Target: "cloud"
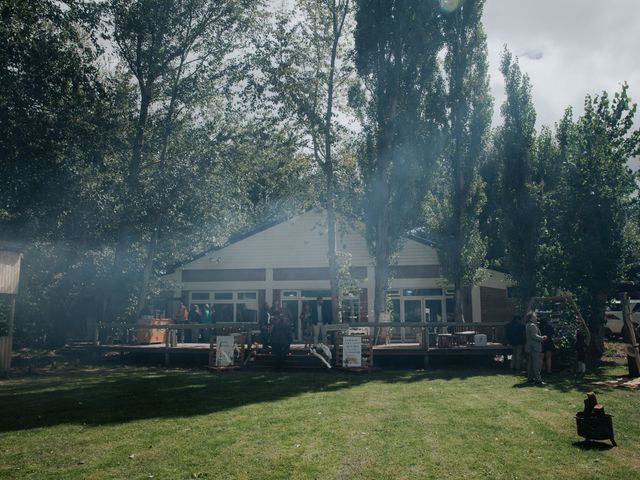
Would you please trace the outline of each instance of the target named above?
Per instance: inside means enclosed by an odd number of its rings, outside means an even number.
[[[597,0],[486,0],[483,19],[488,41],[492,93],[496,99],[494,117],[495,126],[501,123],[499,107],[504,102],[504,86],[502,76],[499,71],[501,53],[505,44],[518,57],[522,70],[530,76],[538,119],[537,125],[552,125],[559,120],[567,106],[573,106],[576,115],[581,115],[585,94],[600,94],[603,90],[618,91],[625,80],[629,83],[631,96],[640,95],[640,58],[637,54],[637,46],[640,42],[640,0],[619,0],[608,2]]]
[[[526,50],[519,55],[520,56],[527,58],[531,60],[539,60],[543,58],[544,56],[544,51],[541,49],[532,48],[534,49],[530,49]]]

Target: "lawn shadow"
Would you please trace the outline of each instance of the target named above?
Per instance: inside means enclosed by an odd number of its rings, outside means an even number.
[[[122,423],[152,418],[178,418],[209,414],[253,404],[266,403],[307,394],[334,392],[359,386],[369,382],[404,383],[467,377],[481,374],[477,372],[389,371],[358,375],[351,373],[321,370],[309,372],[286,370],[246,370],[213,374],[205,370],[121,366],[117,367],[94,367],[39,375],[36,382],[33,375],[16,379],[10,384],[0,384],[0,432],[15,431],[65,424],[75,424],[93,426]]]
[[[517,383],[513,385],[513,388],[520,388],[531,387],[538,386],[527,380],[524,380],[524,381]]]
[[[159,367],[99,366],[44,374],[34,381],[33,376],[17,379],[8,384],[0,382],[0,432],[15,431],[64,424],[75,424],[92,426],[121,423],[152,418],[177,418],[211,414],[253,404],[267,403],[308,394],[334,392],[357,387],[372,382],[407,384],[416,382],[465,380],[485,376],[506,375],[505,369],[499,366],[479,368],[463,364],[449,368],[422,370],[389,370],[359,375],[337,371],[249,370],[213,374],[205,370],[183,369],[167,369]],[[559,374],[545,387],[566,391],[594,391],[593,379]],[[529,385],[521,382],[513,387],[520,388]]]
[[[606,451],[615,447],[610,444],[597,441],[584,440],[582,441],[577,441],[572,443],[573,446],[578,448],[584,451]]]

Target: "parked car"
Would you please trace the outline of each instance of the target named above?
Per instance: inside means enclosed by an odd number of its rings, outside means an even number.
[[[622,335],[622,330],[624,322],[623,318],[622,306],[620,302],[614,301],[609,304],[605,312],[605,337],[610,338]],[[632,312],[631,319],[635,330],[637,331],[640,324],[640,299],[636,299],[634,300],[630,300],[631,312]]]

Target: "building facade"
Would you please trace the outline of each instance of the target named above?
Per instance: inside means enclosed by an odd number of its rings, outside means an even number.
[[[279,303],[290,311],[297,340],[302,334],[299,316],[305,302],[313,302],[320,296],[329,307],[330,301],[326,214],[323,210],[315,209],[246,236],[225,246],[208,252],[196,259],[179,267],[163,278],[172,285],[174,303],[181,301],[188,305],[212,305],[215,312],[215,320],[227,322],[256,321],[260,306],[266,302],[271,305]],[[433,244],[413,237],[406,237],[391,270],[393,277],[389,290],[390,317],[392,321],[453,321],[453,289],[442,276],[436,248]],[[341,225],[338,229],[336,245],[340,261],[350,267],[342,280],[346,290],[342,297],[342,319],[351,323],[368,321],[374,318],[374,266],[360,225]],[[465,322],[507,322],[513,314],[513,306],[507,295],[508,280],[503,273],[489,270],[483,282],[469,289],[464,307]],[[402,337],[414,335],[404,328],[397,334]]]

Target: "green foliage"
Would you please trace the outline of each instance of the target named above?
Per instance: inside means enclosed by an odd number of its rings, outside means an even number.
[[[100,155],[109,121],[103,115],[101,96],[108,95],[93,62],[98,56],[85,24],[80,22],[82,13],[75,3],[66,9],[58,2],[35,0],[3,2],[0,6],[0,85],[0,192],[0,219],[3,236],[24,240],[42,230],[54,230],[56,221],[73,205],[73,196],[67,195],[67,187],[75,181],[76,174],[85,162],[95,162]]]
[[[456,286],[457,296],[461,295],[463,285],[475,285],[481,278],[486,256],[486,241],[479,231],[479,216],[485,201],[484,186],[478,174],[479,165],[484,156],[492,111],[492,100],[489,94],[489,86],[486,37],[481,22],[484,1],[466,1],[444,18],[444,34],[446,53],[444,64],[444,74],[447,87],[446,97],[447,115],[447,144],[444,150],[444,159],[439,165],[437,181],[425,204],[428,229],[440,243],[438,252],[444,275]],[[455,315],[461,320],[461,299],[456,304],[460,306]]]
[[[387,269],[394,252],[398,249],[401,237],[408,230],[417,226],[421,204],[428,185],[429,175],[439,144],[444,112],[442,97],[444,87],[438,67],[438,55],[443,41],[436,1],[381,1],[371,2],[359,1],[356,8],[355,53],[356,66],[367,93],[365,112],[364,140],[359,160],[359,164],[364,184],[366,237],[377,267],[376,290],[376,314],[384,311],[386,286],[388,282]]]
[[[633,129],[633,118],[637,109],[628,96],[627,84],[611,98],[606,92],[599,96],[586,96],[584,114],[575,122],[569,110],[557,131],[562,161],[562,181],[555,192],[559,218],[557,229],[564,267],[561,279],[570,289],[577,292],[581,307],[590,321],[590,327],[596,332],[604,321],[604,301],[615,292],[616,283],[625,278],[631,256],[630,248],[637,244],[637,226],[632,225],[637,176],[628,166],[628,160],[640,153],[640,132]]]
[[[539,267],[539,236],[541,221],[540,199],[538,193],[538,187],[534,181],[535,143],[535,124],[536,116],[531,95],[531,86],[528,76],[522,73],[518,64],[506,47],[502,57],[501,70],[505,80],[506,99],[501,109],[504,124],[496,133],[496,148],[500,164],[500,208],[501,212],[500,231],[505,247],[505,264],[516,284],[516,295],[521,305],[526,305],[528,299],[535,295],[538,287],[537,274]]]
[[[244,32],[257,17],[253,2],[191,2],[108,2],[107,9],[63,8],[56,2],[8,2],[2,5],[1,45],[3,90],[0,94],[2,137],[0,232],[5,237],[24,240],[27,248],[23,262],[22,285],[15,317],[18,344],[61,343],[65,337],[90,335],[91,323],[104,318],[104,294],[117,288],[121,295],[114,310],[123,319],[136,315],[140,300],[159,291],[153,275],[214,245],[224,243],[230,234],[282,214],[295,196],[304,197],[291,180],[304,176],[288,134],[266,122],[261,122],[232,92],[246,66],[241,56],[231,54],[245,42]],[[102,35],[101,45],[120,55],[123,63],[106,71],[100,49],[90,42]],[[123,223],[128,229],[117,277],[113,276],[113,263]],[[143,96],[148,105],[145,122],[139,121]],[[132,164],[134,145],[140,162]]]

